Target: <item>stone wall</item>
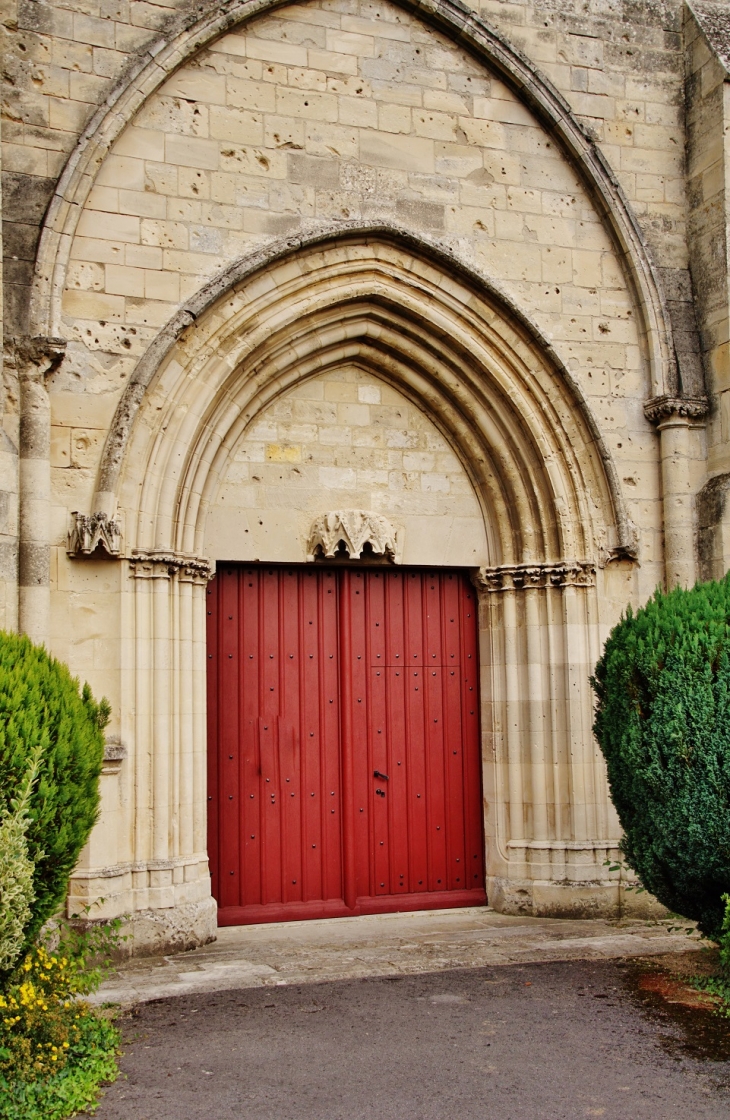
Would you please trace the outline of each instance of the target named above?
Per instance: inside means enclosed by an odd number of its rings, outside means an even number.
[[[312,521],[324,511],[353,508],[374,511],[400,527],[404,538],[399,543],[399,560],[407,564],[480,566],[488,561],[483,515],[471,481],[449,442],[424,413],[391,386],[358,369],[342,369],[310,379],[288,392],[262,412],[238,446],[209,517],[206,535],[207,550],[218,559],[254,560],[260,557],[297,564],[306,560],[306,544]]]
[[[544,160],[557,155],[555,142],[534,140],[525,124],[530,114],[478,65],[458,57],[464,87],[480,82],[501,111],[480,118],[480,105],[458,106],[457,81],[446,98],[443,69],[400,83],[402,96],[386,91],[405,56],[401,30],[415,25],[435,49],[444,40],[403,13],[388,16],[389,31],[373,36],[373,21],[383,21],[383,6],[326,3],[316,20],[292,9],[258,21],[259,57],[228,56],[220,43],[188,65],[187,83],[210,73],[233,84],[222,105],[202,87],[176,90],[175,79],[134,124],[140,129],[146,112],[151,142],[169,130],[171,149],[187,135],[200,154],[224,126],[233,153],[248,146],[249,157],[222,156],[215,170],[189,146],[180,186],[165,182],[166,154],[148,152],[150,166],[123,188],[126,201],[100,202],[102,215],[117,207],[119,218],[103,218],[106,242],[120,222],[128,230],[120,242],[85,259],[83,246],[69,280],[72,290],[105,292],[109,299],[97,302],[85,343],[99,353],[82,372],[65,362],[68,377],[52,378],[51,389],[91,389],[90,370],[105,367],[93,383],[94,394],[113,394],[123,371],[108,376],[109,353],[135,355],[168,313],[222,259],[250,250],[257,237],[292,231],[295,214],[309,219],[382,212],[439,240],[460,238],[478,262],[480,254],[529,308],[539,312],[548,336],[568,332],[565,358],[584,370],[591,358],[590,385],[610,394],[599,410],[602,422],[615,428],[613,443],[638,449],[638,463],[649,435],[639,414],[616,417],[617,399],[651,394],[637,384],[638,358],[624,306],[621,329],[606,327],[618,265],[596,262],[597,229],[579,229],[574,222],[575,175]],[[688,260],[684,166],[684,92],[681,3],[603,5],[488,2],[478,11],[513,41],[556,87],[600,148],[630,203],[663,277],[681,348],[693,349]],[[161,35],[171,39],[207,9],[202,5],[113,2],[47,3],[43,0],[10,0],[2,29],[6,65],[4,132],[5,309],[10,337],[25,333],[39,227],[57,179],[84,127],[91,127],[106,98],[156,51]],[[376,119],[402,150],[442,152],[424,166],[364,168],[350,146],[356,129],[373,130]],[[478,141],[487,153],[477,165],[459,169],[464,184],[454,191],[455,174],[443,145],[468,147]],[[247,112],[287,119],[296,133],[310,121],[306,137],[258,133]],[[4,408],[12,477],[18,396],[11,363]],[[284,175],[288,197],[276,196],[266,217],[256,193],[265,181],[281,184]],[[298,111],[271,109],[274,86],[283,81]],[[337,175],[328,141],[317,136],[338,136],[333,146],[349,171]],[[12,484],[5,498],[11,528],[19,519]],[[542,170],[521,165],[519,153],[541,156]],[[251,152],[266,140],[269,173]],[[246,175],[251,204],[235,215]],[[6,570],[12,585],[16,553],[8,541]],[[594,344],[590,355],[576,346],[587,333]],[[89,495],[77,474],[78,504]],[[340,37],[337,51],[327,50],[327,35]],[[327,119],[335,97],[342,120]],[[685,379],[698,389],[696,362]],[[240,30],[225,41],[241,45],[246,34]],[[231,200],[236,171],[242,172],[235,201]],[[231,3],[207,6],[212,12],[234,8]],[[377,87],[374,97],[361,84],[366,79]],[[191,247],[189,224],[200,227]],[[650,547],[652,557],[662,548],[658,537]],[[144,232],[124,241],[132,226]],[[646,592],[657,578],[647,571]],[[432,173],[430,186],[416,180]]]
[[[490,0],[474,9],[504,32],[545,73],[595,136],[622,185],[662,266],[685,269],[688,263],[683,160],[683,93],[682,4],[647,2],[587,5],[571,0],[559,6]],[[192,16],[206,8],[183,0],[165,5],[133,0],[90,0],[65,3],[42,0],[9,0],[3,31],[7,75],[4,132],[6,251],[9,262],[7,303],[15,334],[24,321],[38,226],[60,172],[81,131],[120,78],[150,49],[160,33],[173,34]],[[369,20],[379,5],[367,6],[352,18]]]
[[[502,288],[557,348],[593,407],[605,439],[621,461],[629,516],[642,526],[642,566],[637,575],[647,591],[657,583],[661,551],[661,516],[653,430],[642,414],[641,403],[651,392],[641,351],[640,317],[618,255],[588,193],[557,144],[503,83],[441,34],[393,5],[308,3],[286,7],[218,40],[193,58],[149,98],[113,146],[88,197],[72,246],[59,328],[69,340],[66,359],[53,384],[53,402],[77,392],[117,397],[151,339],[178,307],[224,266],[279,239],[344,223],[384,224],[415,233],[443,247]],[[55,473],[65,507],[89,508],[93,476],[70,464]],[[90,436],[89,463],[101,451]]]

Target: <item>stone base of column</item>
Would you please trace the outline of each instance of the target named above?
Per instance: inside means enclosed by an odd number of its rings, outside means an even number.
[[[124,941],[119,945],[118,957],[158,955],[191,949],[215,940],[217,935],[217,905],[210,892],[211,886],[206,855],[193,855],[174,861],[158,861],[152,865],[125,865],[104,869],[77,869],[70,881],[65,913],[70,917],[93,924],[115,918],[122,918]]]
[[[217,904],[213,897],[194,902],[182,903],[172,907],[139,911],[131,915],[123,930],[129,940],[124,941],[121,956],[155,956],[194,949],[217,939]]]
[[[522,880],[493,877],[487,880],[487,897],[489,905],[501,913],[526,916],[574,919],[609,919],[630,918],[651,920],[666,917],[668,912],[650,893],[628,889],[625,884],[612,881],[599,882]]]

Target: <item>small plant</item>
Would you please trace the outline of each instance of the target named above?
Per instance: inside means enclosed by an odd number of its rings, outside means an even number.
[[[65,898],[69,877],[97,817],[99,804],[98,780],[103,759],[103,728],[109,719],[109,706],[105,699],[96,703],[87,684],[81,689],[66,667],[24,637],[0,632],[0,807],[10,814],[24,787],[32,760],[39,754],[38,774],[26,804],[27,824],[24,834],[28,857],[33,865],[32,897],[20,952],[30,949],[44,923],[53,916]]]
[[[12,799],[9,809],[0,806],[0,973],[7,972],[15,963],[22,950],[26,928],[31,918],[31,906],[34,898],[33,883],[34,866],[28,851],[27,831],[29,824],[28,807],[33,786],[37,777],[40,760],[40,750],[37,746],[34,753],[17,797]]]
[[[725,910],[721,930],[718,938],[719,956],[719,970],[715,975],[707,976],[694,976],[690,982],[697,988],[716,996],[718,1001],[716,1009],[718,1014],[730,1019],[730,894],[724,894],[723,899]]]
[[[591,682],[598,698],[594,729],[606,761],[612,797],[625,833],[620,850],[644,887],[672,911],[697,922],[701,932],[716,941],[720,936],[726,907],[721,898],[730,890],[730,576],[719,582],[699,585],[689,591],[657,592],[642,610],[628,612],[610,634]]]
[[[120,921],[96,925],[84,933],[64,922],[53,932],[59,943],[53,952],[40,943],[26,955],[0,996],[0,1120],[59,1120],[94,1104],[100,1083],[115,1079],[119,1033],[108,1017],[88,1005],[81,997],[97,989],[113,952],[118,945]]]

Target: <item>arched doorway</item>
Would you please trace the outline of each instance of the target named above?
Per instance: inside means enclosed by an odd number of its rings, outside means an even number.
[[[415,532],[420,514],[414,491],[391,492],[378,512],[406,525],[402,563],[470,569],[478,593],[482,763],[487,892],[502,909],[571,913],[611,903],[602,863],[617,841],[602,765],[592,739],[588,677],[599,647],[600,593],[606,561],[626,548],[628,528],[606,450],[580,393],[536,333],[488,286],[413,240],[380,229],[315,241],[229,276],[226,292],[214,285],[194,324],[184,325],[137,369],[107,443],[94,507],[124,510],[132,576],[125,587],[125,645],[131,652],[128,682],[145,700],[136,706],[131,737],[153,747],[137,778],[154,810],[139,820],[140,842],[154,860],[180,860],[190,893],[207,890],[205,759],[206,585],[213,560],[306,565],[313,511],[328,512],[332,496],[325,485],[310,490],[310,507],[289,503],[293,482],[264,490],[232,508],[229,497],[240,485],[241,449],[271,408],[286,408],[287,395],[350,368],[393,388],[445,442],[470,493],[479,532],[445,549],[438,511],[424,531]],[[277,435],[270,435],[278,450],[260,463],[279,471],[297,466]]]

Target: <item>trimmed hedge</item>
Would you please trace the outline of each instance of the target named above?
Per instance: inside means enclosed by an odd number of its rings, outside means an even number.
[[[52,916],[63,902],[71,872],[97,818],[99,806],[99,777],[103,760],[104,740],[102,730],[110,718],[107,700],[96,703],[87,684],[81,690],[66,666],[24,637],[0,631],[0,801],[9,811],[25,780],[35,752],[40,745],[38,776],[28,801],[27,851],[34,864],[32,913],[24,933],[24,946],[29,948],[45,921]]]
[[[642,610],[628,611],[609,636],[591,682],[598,700],[594,730],[606,760],[611,793],[625,834],[621,845],[626,859],[645,887],[670,909],[698,922],[701,931],[716,940],[721,934],[725,908],[722,895],[730,891],[730,575],[723,580],[655,595]]]

